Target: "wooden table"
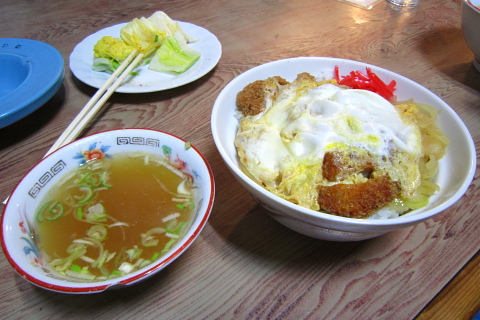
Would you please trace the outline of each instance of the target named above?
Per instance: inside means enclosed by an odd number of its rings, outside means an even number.
[[[187,21],[208,29],[218,37],[223,46],[223,55],[217,67],[203,78],[179,88],[153,93],[131,94],[114,94],[83,135],[116,128],[143,127],[167,131],[191,141],[207,158],[215,174],[217,191],[215,204],[209,222],[193,245],[166,269],[149,280],[129,288],[90,295],[74,296],[52,292],[32,286],[15,273],[2,253],[0,257],[0,317],[16,318],[83,319],[361,319],[469,319],[480,307],[480,259],[477,253],[480,247],[478,209],[480,195],[477,176],[462,199],[437,217],[419,225],[370,240],[351,243],[336,243],[312,239],[293,232],[272,220],[240,186],[228,171],[215,147],[210,130],[210,112],[217,95],[228,82],[249,68],[277,59],[302,56],[329,56],[364,61],[399,73],[425,86],[446,101],[465,122],[478,146],[480,142],[480,75],[471,64],[473,55],[465,43],[460,27],[460,0],[421,0],[418,8],[403,10],[382,2],[369,11],[334,0],[241,0],[124,1],[88,0],[81,1],[49,0],[42,1],[4,0],[0,12],[0,36],[10,38],[27,38],[43,41],[56,47],[63,55],[67,72],[63,86],[55,96],[36,112],[0,131],[0,199],[4,199],[24,175],[45,153],[96,90],[74,78],[68,67],[69,56],[75,45],[88,35],[105,27],[163,10],[176,20]]]

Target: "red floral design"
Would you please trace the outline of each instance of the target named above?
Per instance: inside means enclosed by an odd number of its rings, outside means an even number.
[[[183,170],[187,169],[187,163],[179,158],[178,154],[177,157],[174,161],[173,165],[178,169]]]
[[[26,231],[27,233],[25,226],[24,227],[24,222],[23,220],[19,223],[19,227],[21,228],[22,233],[26,234]]]
[[[102,159],[106,157],[106,155],[102,150],[98,149],[94,149],[90,150],[84,151],[83,156],[84,154],[85,159],[83,160],[88,161],[96,159]]]

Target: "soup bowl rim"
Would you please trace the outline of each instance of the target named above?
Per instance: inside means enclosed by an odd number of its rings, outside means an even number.
[[[123,133],[132,133],[139,132],[155,136],[161,136],[171,143],[184,144],[188,142],[177,136],[167,132],[158,130],[141,128],[125,128],[108,130],[92,134],[72,142],[58,149],[41,160],[31,168],[16,185],[8,201],[3,209],[1,238],[0,239],[3,251],[8,261],[19,275],[34,285],[53,291],[65,293],[92,293],[104,291],[108,289],[128,286],[143,280],[163,269],[181,255],[193,242],[198,236],[207,222],[213,206],[215,191],[215,187],[213,173],[206,159],[194,145],[189,145],[188,151],[193,150],[198,166],[204,174],[204,185],[200,189],[203,199],[201,206],[183,238],[164,256],[147,266],[135,272],[113,279],[94,282],[75,282],[64,279],[51,279],[47,276],[41,276],[40,265],[34,266],[29,263],[26,252],[24,259],[19,259],[13,250],[18,250],[21,245],[19,239],[11,239],[7,236],[12,235],[12,229],[23,223],[22,217],[18,212],[18,203],[16,193],[26,189],[23,184],[34,174],[38,172],[47,161],[51,161],[79,145],[85,144],[97,137],[101,137]]]

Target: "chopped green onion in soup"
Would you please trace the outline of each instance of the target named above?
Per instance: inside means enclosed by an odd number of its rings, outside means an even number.
[[[159,259],[173,247],[185,233],[192,220],[195,200],[191,182],[183,172],[171,164],[165,159],[152,154],[142,153],[128,154],[117,154],[110,158],[96,159],[78,167],[48,191],[37,211],[35,228],[42,258],[51,270],[75,281],[99,281],[122,276],[140,269]]]

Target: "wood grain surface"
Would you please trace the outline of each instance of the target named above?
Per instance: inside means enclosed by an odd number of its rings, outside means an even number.
[[[194,23],[214,33],[222,43],[223,55],[217,67],[201,79],[178,88],[159,92],[135,94],[114,94],[82,134],[86,135],[114,128],[141,127],[166,131],[191,141],[207,158],[215,176],[217,192],[211,218],[199,237],[187,251],[159,274],[132,287],[91,295],[66,295],[37,288],[17,275],[4,256],[0,252],[0,317],[13,319],[342,319],[469,319],[480,307],[479,257],[472,259],[480,249],[479,188],[478,172],[461,200],[436,217],[421,224],[366,241],[347,243],[321,241],[295,233],[272,220],[230,174],[215,147],[210,131],[210,113],[216,97],[227,83],[244,71],[263,63],[284,58],[304,56],[324,56],[351,59],[373,64],[401,74],[421,84],[440,97],[454,109],[466,124],[478,148],[480,141],[480,75],[471,64],[473,55],[465,43],[460,26],[461,0],[421,0],[418,7],[404,11],[383,1],[369,11],[334,0],[229,0],[128,1],[84,0],[3,0],[0,12],[0,36],[6,38],[25,38],[43,41],[57,48],[65,58],[66,78],[59,92],[36,112],[0,131],[0,199],[4,199],[32,166],[36,164],[96,91],[75,78],[68,68],[69,56],[75,45],[87,36],[105,27],[163,10],[174,19]]]

